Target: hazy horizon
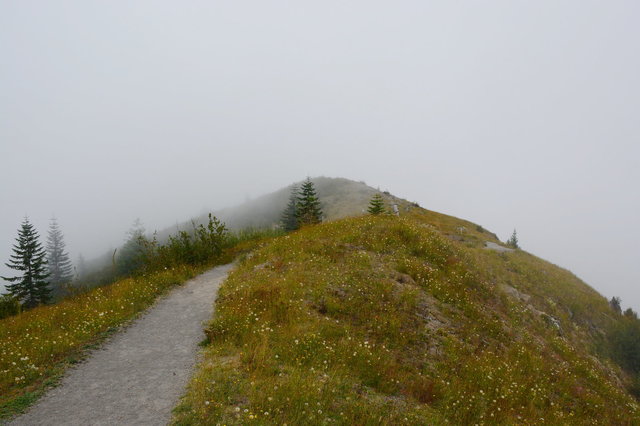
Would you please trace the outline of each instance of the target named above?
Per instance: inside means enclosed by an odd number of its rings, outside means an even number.
[[[640,102],[639,3],[627,1],[506,2],[465,3],[402,1],[393,3],[370,1],[308,3],[275,2],[42,2],[0,0],[0,142],[2,198],[0,213],[0,276],[10,272],[4,267],[23,216],[28,215],[44,239],[51,215],[57,216],[73,261],[81,251],[89,259],[121,244],[134,219],[140,218],[147,230],[162,229],[206,211],[235,205],[310,176],[333,176],[362,181],[433,210],[479,223],[505,240],[516,227],[523,249],[570,270],[608,298],[620,296],[624,305],[640,311],[639,231],[634,220],[640,212],[639,170]]]

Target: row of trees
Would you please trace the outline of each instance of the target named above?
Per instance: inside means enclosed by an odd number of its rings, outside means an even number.
[[[2,278],[10,283],[6,287],[8,294],[0,296],[0,318],[16,314],[22,309],[28,309],[51,301],[53,293],[64,293],[66,286],[74,280],[73,267],[66,249],[62,232],[56,220],[52,219],[45,248],[41,243],[39,233],[26,217],[19,230],[10,260],[5,264],[16,272],[15,276]],[[208,223],[199,225],[193,224],[193,229],[170,236],[166,242],[160,243],[154,235],[152,239],[146,238],[144,228],[138,218],[128,232],[124,245],[110,254],[110,264],[92,274],[98,276],[97,285],[105,284],[121,277],[182,264],[202,264],[218,258],[233,241],[225,224],[210,214]],[[91,286],[91,280],[84,286]],[[75,285],[82,285],[81,281]]]
[[[26,217],[19,230],[10,259],[6,266],[18,272],[14,277],[1,277],[10,283],[6,287],[10,296],[25,308],[31,308],[50,301],[52,290],[70,282],[73,278],[71,262],[65,248],[64,238],[56,219],[52,218],[50,226],[45,249],[39,240],[39,233]]]

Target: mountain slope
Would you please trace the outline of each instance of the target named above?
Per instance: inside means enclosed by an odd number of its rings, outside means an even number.
[[[230,207],[213,212],[230,230],[241,231],[248,229],[270,229],[279,226],[282,213],[287,203],[290,193],[291,187],[286,187],[233,207]],[[312,179],[316,187],[325,219],[330,220],[361,214],[366,208],[371,197],[378,191],[362,182],[357,182],[343,178],[316,177]],[[79,267],[83,285],[90,287],[104,284],[113,280],[113,270],[112,266],[114,252],[112,248],[97,258],[84,263]],[[208,213],[170,227],[157,231],[156,236],[160,242],[166,242],[170,235],[174,235],[181,230],[192,231],[193,223],[206,225],[208,221]],[[385,198],[390,202],[409,205],[410,204],[391,195],[385,194]],[[124,251],[122,246],[117,251],[118,256]]]
[[[604,298],[569,272],[522,251],[501,252],[485,249],[485,242],[501,243],[491,234],[470,222],[415,208],[398,218],[365,216],[313,226],[271,241],[242,261],[220,290],[216,316],[208,328],[209,343],[204,358],[175,417],[176,424],[243,424],[251,420],[263,424],[515,424],[639,424],[639,405],[625,390],[626,375],[597,352],[604,330],[617,319]]]
[[[358,182],[343,178],[316,177],[312,179],[318,195],[324,215],[325,220],[333,220],[350,216],[358,215],[365,211],[372,196],[380,191],[366,185],[364,182]],[[291,190],[290,186],[245,202],[238,206],[222,209],[212,213],[232,229],[255,228],[270,228],[276,226],[280,223],[282,213],[287,203]],[[196,223],[205,223],[208,215],[202,215],[192,219]],[[399,203],[404,201],[391,195],[384,194],[387,200]],[[160,237],[175,232],[175,227],[159,232]],[[181,229],[190,229],[190,221],[177,225]],[[300,187],[301,181],[296,186]]]

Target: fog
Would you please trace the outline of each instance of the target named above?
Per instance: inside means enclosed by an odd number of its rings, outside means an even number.
[[[58,219],[73,261],[81,253],[88,259],[122,243],[129,225],[139,216],[148,230],[165,228],[211,209],[233,205],[313,175],[338,176],[364,181],[432,209],[476,222],[506,239],[516,227],[524,249],[573,271],[607,297],[619,295],[625,305],[640,311],[640,274],[638,214],[640,210],[640,119],[640,48],[640,3],[611,1],[376,2],[371,0],[346,2],[238,1],[212,2],[141,1],[131,2],[58,1],[50,2],[0,0],[0,260],[7,261],[19,224],[27,214],[44,238],[51,215]],[[11,274],[3,265],[0,275]]]

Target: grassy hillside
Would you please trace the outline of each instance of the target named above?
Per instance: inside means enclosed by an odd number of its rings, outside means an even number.
[[[212,213],[218,218],[229,228],[235,231],[272,229],[279,225],[282,213],[287,204],[290,193],[291,187],[286,187],[236,206],[220,210]],[[316,177],[312,179],[317,191],[326,221],[360,214],[365,211],[372,196],[379,191],[362,183],[343,178]],[[83,285],[91,287],[112,282],[114,277],[104,271],[111,269],[113,250],[110,250],[98,258],[86,262],[81,281]],[[194,224],[207,224],[208,216],[204,214],[169,228],[164,229],[157,232],[157,237],[160,242],[166,242],[170,236],[184,230],[190,231]],[[384,194],[385,199],[389,202],[410,206],[406,201],[397,198],[389,194]],[[122,253],[122,246],[117,252]]]
[[[166,245],[160,245],[153,241],[136,240],[130,248],[128,263],[135,266],[123,277],[110,284],[68,297],[56,304],[41,306],[0,320],[0,421],[23,410],[37,399],[50,386],[56,383],[66,368],[85,356],[87,348],[91,347],[151,305],[155,299],[177,285],[215,265],[229,262],[241,252],[249,250],[263,238],[278,234],[273,232],[243,232],[228,234],[222,225],[211,218],[207,226],[195,229],[193,235],[185,233],[172,237]]]
[[[472,223],[416,208],[399,218],[363,216],[310,227],[267,243],[241,262],[220,290],[215,317],[206,331],[210,341],[204,351],[204,357],[184,399],[175,412],[175,424],[606,424],[640,424],[639,404],[623,389],[627,377],[596,350],[605,330],[616,319],[604,298],[569,272],[522,251],[500,253],[484,248],[484,241],[499,243],[494,236]]]

